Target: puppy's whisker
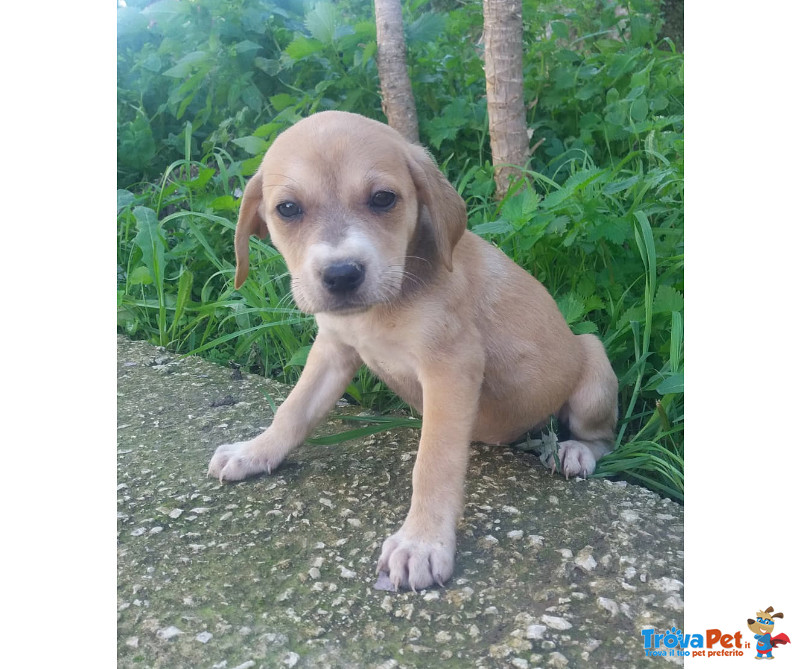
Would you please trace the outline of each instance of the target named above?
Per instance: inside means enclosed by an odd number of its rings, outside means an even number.
[[[411,255],[407,255],[406,257],[405,255],[406,260],[412,259],[415,260],[421,261],[429,265],[430,266],[432,266],[430,259],[418,256]]]
[[[293,296],[291,292],[289,292],[282,296],[275,307],[279,308],[290,308],[293,302]]]
[[[428,284],[425,280],[404,267],[398,266],[390,266],[385,270],[384,275],[392,277],[400,277],[396,280],[400,286],[404,280],[408,280],[412,284],[417,287],[424,287]]]

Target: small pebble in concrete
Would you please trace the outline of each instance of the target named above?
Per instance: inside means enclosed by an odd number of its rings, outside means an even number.
[[[180,629],[174,626],[170,626],[165,628],[157,630],[157,637],[164,640],[168,640],[173,638],[184,633]]]
[[[540,640],[544,638],[544,635],[547,629],[547,625],[536,624],[532,624],[527,627],[526,633],[526,637],[529,639]]]
[[[560,630],[567,630],[572,628],[572,624],[565,619],[560,617],[547,615],[543,615],[541,619],[544,624],[553,629]]]

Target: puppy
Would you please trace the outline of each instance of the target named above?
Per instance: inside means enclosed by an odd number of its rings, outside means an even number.
[[[594,335],[573,335],[545,287],[494,247],[466,229],[466,205],[423,148],[409,143],[387,125],[353,114],[327,110],[300,121],[277,137],[244,191],[235,237],[237,289],[247,279],[249,236],[268,236],[287,261],[296,306],[316,317],[318,332],[299,382],[278,410],[269,429],[251,440],[217,447],[208,474],[230,482],[274,470],[309,434],[341,396],[363,362],[424,418],[414,471],[410,509],[401,529],[384,541],[378,565],[395,586],[417,590],[447,581],[453,573],[456,541],[470,441],[506,444],[555,414],[569,427],[571,439],[560,443],[558,454],[564,475],[591,475],[597,460],[610,450],[617,418],[617,380],[601,343]]]

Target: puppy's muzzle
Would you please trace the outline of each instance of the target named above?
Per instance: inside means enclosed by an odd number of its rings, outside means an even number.
[[[363,265],[355,261],[341,261],[332,263],[325,268],[322,273],[322,283],[329,292],[336,295],[345,295],[349,293],[353,293],[364,281],[366,272]]]

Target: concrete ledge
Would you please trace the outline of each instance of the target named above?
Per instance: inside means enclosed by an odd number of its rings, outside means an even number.
[[[118,338],[118,666],[178,668],[317,667],[595,667],[628,669],[658,662],[645,656],[640,629],[683,627],[683,507],[640,487],[601,480],[566,481],[549,475],[535,456],[503,447],[473,446],[455,575],[445,587],[414,593],[375,590],[375,565],[383,539],[399,527],[407,510],[418,433],[404,429],[336,446],[301,446],[274,475],[225,486],[206,477],[207,463],[217,444],[254,437],[272,417],[264,392],[279,405],[289,390],[267,379],[246,375],[236,380],[232,370],[195,358],[180,358],[149,345]],[[322,429],[340,431],[346,428],[337,420]]]

